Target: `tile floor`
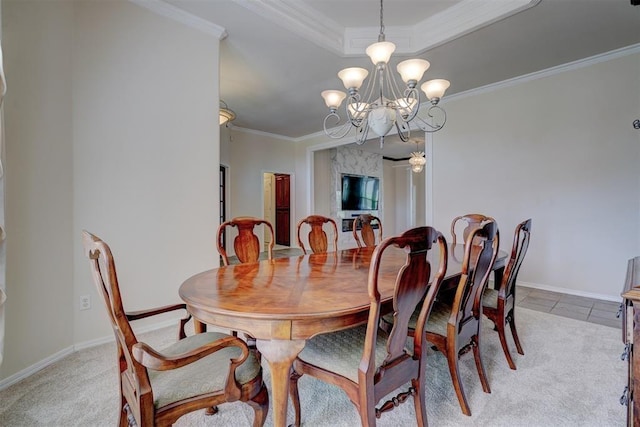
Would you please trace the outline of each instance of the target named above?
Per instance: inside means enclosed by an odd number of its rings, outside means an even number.
[[[622,320],[616,316],[620,306],[620,302],[607,301],[548,291],[518,286],[516,293],[516,304],[521,307],[590,322],[618,328],[621,328],[621,324]]]
[[[520,286],[518,286],[516,294],[516,304],[521,307],[585,321],[617,328],[621,328],[622,319],[617,317],[621,301],[617,302],[601,300]],[[299,248],[287,248],[274,251],[274,257],[288,257],[303,254]],[[266,257],[266,253],[262,252],[261,258]],[[233,262],[230,256],[230,262]]]

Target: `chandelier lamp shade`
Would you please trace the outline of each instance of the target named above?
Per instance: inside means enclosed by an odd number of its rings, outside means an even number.
[[[234,120],[236,117],[235,113],[230,109],[228,107],[226,103],[222,100],[220,100],[219,113],[219,124],[222,125]]]
[[[385,136],[395,127],[401,140],[407,142],[410,136],[410,122],[427,133],[441,130],[446,121],[446,112],[438,105],[449,85],[449,81],[442,79],[429,80],[419,85],[429,103],[424,114],[418,114],[421,107],[420,93],[417,87],[431,64],[426,60],[418,58],[405,60],[397,64],[396,69],[405,86],[398,84],[389,64],[392,55],[395,50],[395,44],[385,40],[383,17],[383,0],[380,0],[380,32],[377,43],[370,44],[365,51],[373,63],[372,71],[357,67],[346,68],[337,73],[348,93],[338,90],[326,90],[321,93],[329,112],[324,121],[324,131],[331,138],[341,138],[347,135],[351,129],[355,127],[356,143],[363,144],[368,138],[368,133],[371,129],[380,139],[380,146],[383,146]],[[345,99],[344,123],[338,113],[340,107]]]

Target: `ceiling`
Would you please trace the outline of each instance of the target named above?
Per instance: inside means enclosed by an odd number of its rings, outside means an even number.
[[[222,27],[228,35],[220,43],[220,96],[237,115],[233,126],[279,135],[294,139],[321,132],[327,109],[319,94],[324,89],[343,89],[336,72],[349,66],[372,67],[364,52],[365,46],[377,40],[380,24],[380,3],[373,0],[162,0],[171,6]],[[635,44],[640,43],[640,7],[631,5],[630,0],[385,0],[384,5],[384,20],[386,39],[399,45],[391,60],[393,66],[402,59],[420,57],[429,60],[431,66],[423,79],[444,78],[452,81],[447,96]],[[402,144],[392,152],[392,138],[388,138],[384,155],[405,157],[416,148],[414,144]]]

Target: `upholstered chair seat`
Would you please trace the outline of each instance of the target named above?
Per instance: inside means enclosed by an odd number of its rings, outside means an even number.
[[[367,324],[334,333],[319,335],[307,341],[305,347],[299,355],[299,359],[323,369],[332,371],[337,374],[347,378],[354,382],[358,382],[358,369],[364,346]],[[375,354],[376,365],[380,365],[387,355],[386,344],[388,336],[383,330],[378,330]]]
[[[161,371],[149,369],[148,373],[151,385],[154,392],[154,407],[159,408],[181,400],[224,389],[228,372],[218,367],[228,364],[229,360],[238,358],[243,354],[238,347],[227,347],[207,357],[178,369]],[[187,337],[160,351],[166,356],[175,356],[183,354],[228,336],[226,333],[208,332]],[[235,376],[239,384],[244,385],[260,375],[261,365],[253,351],[246,360],[236,369]]]
[[[448,322],[451,315],[452,306],[442,303],[436,302],[433,307],[432,311],[429,317],[426,327],[427,332],[429,332],[441,335],[446,335]],[[417,320],[417,315],[415,315],[415,319]],[[409,324],[413,327],[415,325]],[[413,322],[413,316],[412,318],[412,324]]]
[[[490,288],[486,288],[484,292],[482,301],[483,307],[486,307],[493,308],[497,309],[498,305],[498,302],[499,294],[498,290]]]

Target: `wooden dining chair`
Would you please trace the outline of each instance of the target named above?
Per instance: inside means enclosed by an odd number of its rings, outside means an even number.
[[[94,282],[103,298],[116,339],[119,374],[120,402],[119,426],[168,426],[187,413],[206,408],[212,413],[217,412],[217,405],[227,402],[240,401],[248,403],[255,411],[253,426],[258,427],[264,424],[268,410],[268,393],[263,382],[261,364],[256,356],[241,339],[217,332],[208,332],[187,337],[184,328],[190,316],[181,320],[177,342],[160,351],[138,340],[131,326],[131,321],[186,308],[185,304],[180,304],[136,312],[124,312],[115,264],[109,246],[99,238],[83,230],[83,242],[85,253],[89,259]]]
[[[470,349],[473,350],[476,366],[482,387],[486,393],[490,393],[490,388],[482,361],[480,347],[481,341],[480,337],[482,308],[482,296],[498,252],[499,244],[499,232],[495,221],[490,221],[480,228],[475,228],[468,234],[465,245],[465,253],[462,264],[460,276],[452,304],[438,301],[434,304],[431,314],[426,325],[426,339],[433,344],[442,354],[446,356],[454,388],[463,413],[467,415],[472,415],[463,389],[459,371],[459,357]],[[415,322],[414,331],[421,330],[419,323]],[[414,313],[413,319],[417,318],[418,313]],[[477,240],[478,245],[471,244]],[[414,321],[410,326],[414,326]]]
[[[506,325],[509,325],[518,354],[525,355],[517,334],[514,309],[515,305],[516,282],[518,273],[528,249],[529,244],[532,221],[531,219],[527,219],[516,226],[510,258],[505,270],[502,281],[496,289],[487,288],[484,292],[482,301],[483,305],[483,314],[489,318],[494,324],[497,332],[506,358],[510,368],[515,370],[516,366],[508,348],[506,337]]]
[[[378,242],[382,240],[383,232],[382,223],[378,217],[368,214],[361,214],[354,219],[352,227],[354,237],[359,248],[365,246],[372,247],[376,246],[376,234],[374,229],[378,227],[378,236],[377,238]],[[358,232],[358,231],[360,232],[360,237]]]
[[[424,334],[418,334],[409,341],[408,323],[412,313],[419,304],[422,308],[417,320],[417,328],[423,328],[447,267],[447,246],[443,235],[430,227],[422,227],[409,230],[400,236],[388,238],[379,244],[373,252],[368,275],[368,291],[371,304],[367,324],[337,332],[319,335],[309,340],[294,362],[290,385],[290,392],[295,412],[295,426],[301,426],[301,411],[298,386],[298,379],[303,375],[310,375],[341,388],[358,410],[363,426],[375,426],[377,417],[413,396],[415,407],[417,426],[427,426],[427,415],[425,405],[426,394],[424,380],[426,360],[426,342]],[[381,277],[395,284],[392,304],[395,326],[388,334],[377,327],[383,309],[378,285]],[[385,252],[393,247],[399,248],[406,252],[405,264],[384,265]],[[386,395],[410,382],[409,388],[375,408],[376,404]],[[440,252],[437,265],[432,266],[427,254],[435,244]],[[429,286],[433,267],[434,277]]]
[[[495,221],[492,217],[481,214],[467,214],[465,215],[459,216],[453,219],[451,225],[451,231],[452,239],[451,243],[454,245],[457,244],[457,233],[462,225],[458,224],[465,223],[464,227],[462,231],[462,242],[466,242],[467,237],[472,230],[477,227],[481,226],[490,221]]]
[[[251,217],[237,217],[225,222],[218,227],[217,236],[217,248],[220,255],[225,266],[229,265],[229,259],[224,244],[224,238],[226,231],[232,228],[237,228],[238,234],[234,240],[234,246],[235,254],[240,263],[255,262],[259,260],[261,250],[259,237],[256,235],[254,229],[258,226],[262,224],[270,234],[270,240],[267,247],[267,253],[268,259],[273,259],[273,248],[275,244],[275,238],[272,224],[268,221],[259,218]]]
[[[307,253],[301,234],[301,230],[305,224],[310,226],[310,230],[307,237],[307,241],[313,253],[326,253],[330,249],[337,252],[338,242],[338,231],[336,223],[333,219],[319,215],[311,215],[300,220],[297,225],[297,236],[298,244],[305,255]],[[331,235],[332,244],[330,248],[327,231],[324,230],[325,225],[329,227],[329,232]]]

